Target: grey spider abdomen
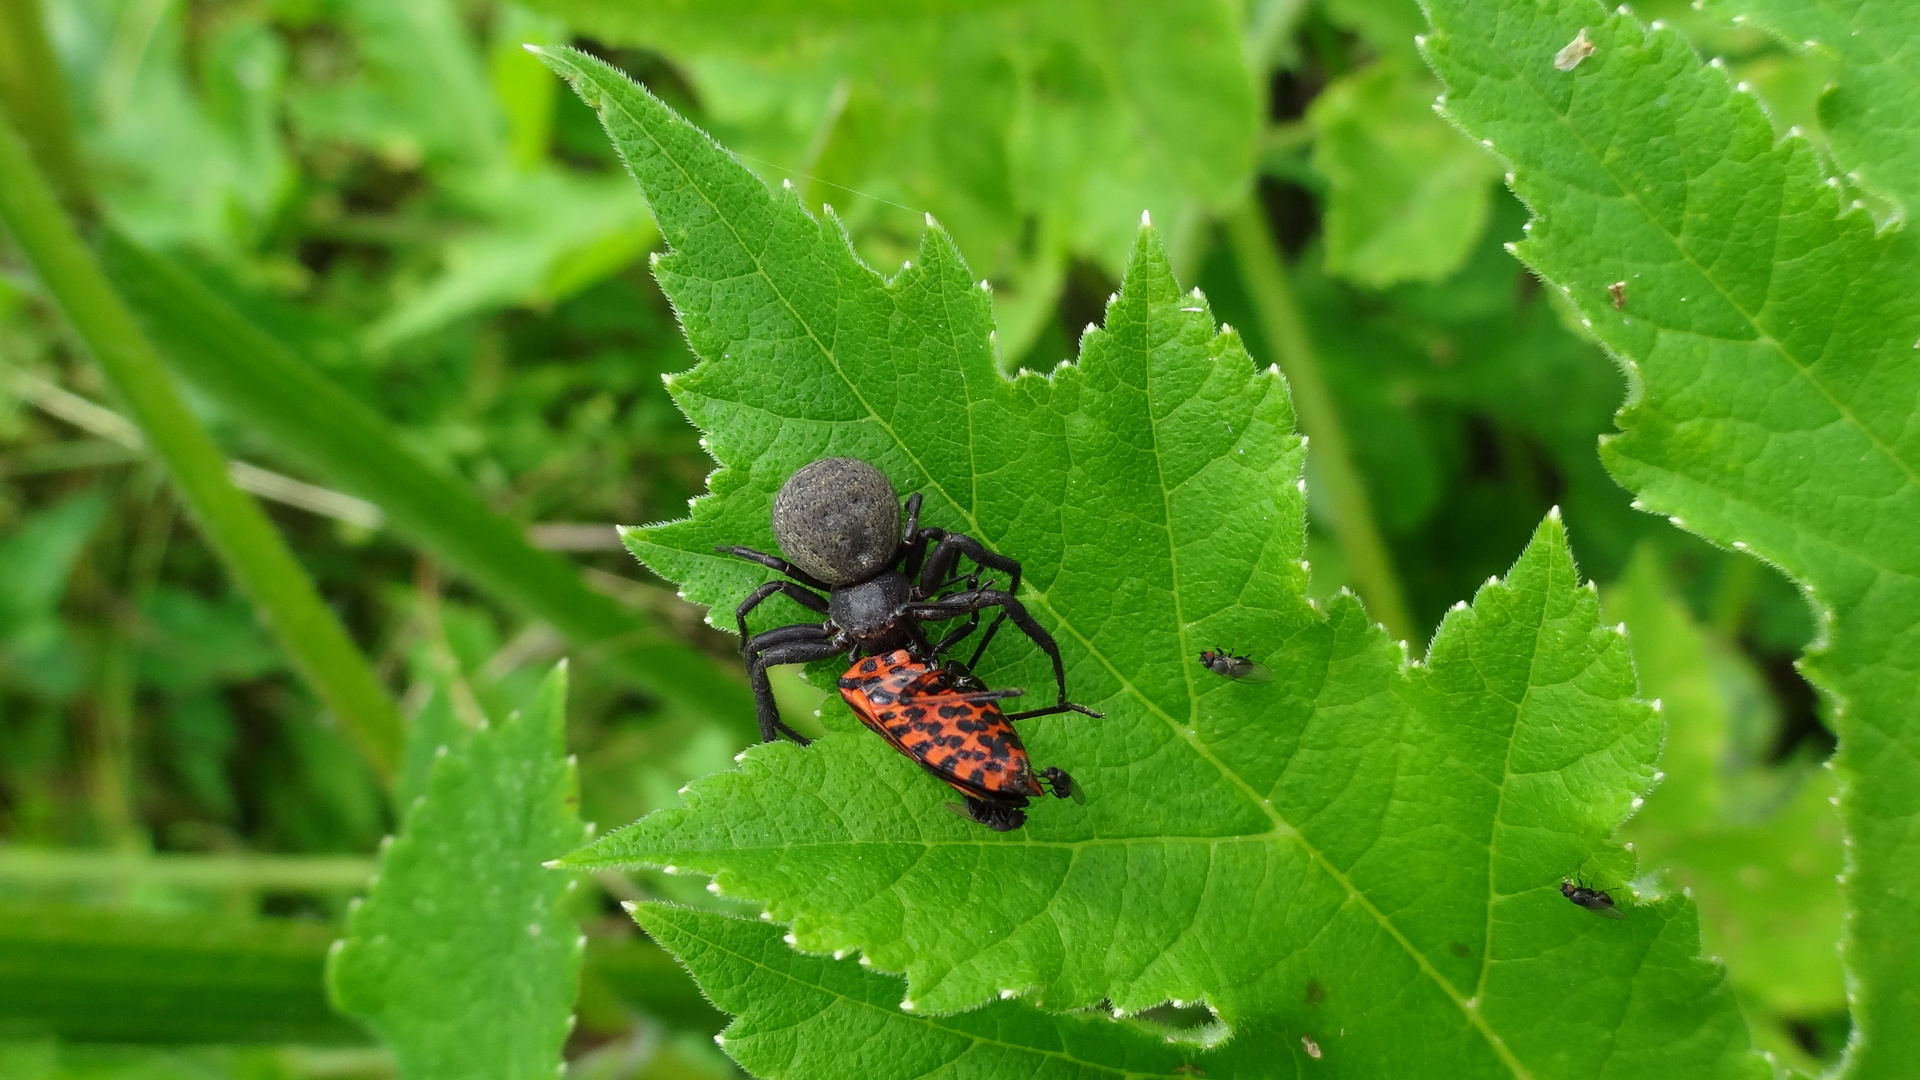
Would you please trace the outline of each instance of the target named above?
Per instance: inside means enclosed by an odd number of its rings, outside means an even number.
[[[827,458],[810,463],[795,472],[777,493],[772,512],[772,526],[781,550],[792,564],[829,586],[842,586],[869,579],[892,563],[902,538],[898,495],[887,477],[865,461],[849,458]]]

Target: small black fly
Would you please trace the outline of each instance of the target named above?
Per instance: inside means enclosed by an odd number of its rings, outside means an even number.
[[[1245,656],[1235,655],[1219,649],[1201,651],[1199,657],[1201,664],[1214,673],[1232,680],[1255,684],[1269,682],[1273,676],[1271,670]]]
[[[1617,920],[1623,920],[1627,917],[1615,904],[1614,900],[1606,891],[1590,888],[1581,883],[1563,881],[1559,890],[1568,900],[1577,905],[1604,917]]]

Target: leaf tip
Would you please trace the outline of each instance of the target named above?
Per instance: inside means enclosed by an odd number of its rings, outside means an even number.
[[[1150,210],[1143,209],[1140,219],[1140,225],[1143,229],[1152,227],[1152,222]]]
[[[629,900],[621,901],[621,908],[630,915],[634,914],[638,911],[639,905],[637,901]]]

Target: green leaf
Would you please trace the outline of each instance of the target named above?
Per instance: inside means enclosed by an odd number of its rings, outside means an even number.
[[[1905,205],[1909,218],[1920,209],[1920,9],[1904,0],[1842,0],[1812,4],[1803,0],[1711,0],[1710,10],[1760,24],[1792,42],[1837,54],[1843,65],[1843,77],[1829,88],[1820,103],[1820,122],[1842,169],[1858,169],[1864,182]]]
[[[1461,268],[1486,224],[1495,164],[1487,154],[1460,139],[1430,108],[1438,86],[1395,61],[1383,61],[1329,84],[1309,109],[1308,118],[1317,131],[1312,165],[1329,182],[1324,224],[1327,272],[1364,286],[1379,288],[1402,282],[1438,280]]]
[[[476,1077],[552,1078],[568,1031],[585,939],[563,907],[577,882],[542,865],[585,837],[576,812],[574,765],[564,754],[565,666],[551,674],[529,710],[475,732],[432,766],[425,795],[410,807],[405,826],[383,855],[378,883],[349,919],[349,936],[337,946],[327,970],[336,1007],[366,1021],[395,1053],[403,1078]]]
[[[922,210],[939,216],[980,274],[996,282],[1002,348],[1016,359],[1051,313],[1068,259],[1087,258],[1117,277],[1127,260],[1131,223],[1144,207],[1172,228],[1179,260],[1195,253],[1206,219],[1244,194],[1251,172],[1259,120],[1256,80],[1244,54],[1235,5],[1214,0],[1183,4],[1081,0],[1032,5],[968,5],[942,10],[901,9],[897,5],[633,4],[610,0],[542,0],[533,6],[559,15],[603,41],[647,47],[668,55],[687,73],[708,117],[742,154],[798,186],[808,204],[839,207],[864,254],[877,266],[912,258]]]
[[[1141,1026],[1120,1025],[1094,1015],[1046,1014],[1022,1002],[997,1002],[957,1016],[933,1017],[900,1011],[901,980],[865,970],[853,961],[804,955],[787,947],[777,926],[657,903],[628,906],[648,933],[683,959],[717,1006],[738,1017],[716,1041],[752,1075],[778,1080],[856,1076],[877,1080],[930,1077],[974,1078],[1027,1077],[1135,1078],[1203,1075],[1213,1080],[1258,1074],[1234,1044],[1240,1068],[1224,1067],[1196,1045],[1180,1045]],[[1208,1061],[1201,1073],[1174,1071],[1202,1060]]]
[[[1920,742],[1920,677],[1910,659],[1920,624],[1920,374],[1912,346],[1920,336],[1920,248],[1911,229],[1880,232],[1840,178],[1828,178],[1805,137],[1778,138],[1760,107],[1670,30],[1650,30],[1589,0],[1431,0],[1429,55],[1448,85],[1447,112],[1513,163],[1512,187],[1538,214],[1517,255],[1570,298],[1606,347],[1630,366],[1635,392],[1617,419],[1624,433],[1602,447],[1607,466],[1647,507],[1720,544],[1760,555],[1797,580],[1816,609],[1821,634],[1801,669],[1834,696],[1842,811],[1851,849],[1844,892],[1852,909],[1846,948],[1856,1024],[1849,1065],[1863,1077],[1907,1068],[1920,1035],[1920,906],[1920,826],[1911,758]],[[1553,57],[1584,31],[1595,51],[1568,72],[1557,69]]]
[[[1049,802],[1015,835],[993,834],[941,810],[946,791],[835,708],[815,746],[766,745],[688,790],[686,809],[658,813],[570,858],[573,866],[662,866],[714,876],[718,892],[761,902],[808,952],[860,951],[875,968],[905,972],[913,1013],[952,1013],[1008,993],[1055,1010],[1105,1003],[1126,1014],[1174,999],[1206,1002],[1244,1038],[1268,1031],[1267,1057],[1311,1061],[1300,1035],[1358,1076],[1424,1064],[1457,1076],[1587,1075],[1617,1057],[1652,1075],[1762,1075],[1718,970],[1698,960],[1693,913],[1686,901],[1630,893],[1631,856],[1605,839],[1651,779],[1660,722],[1638,702],[1623,637],[1598,625],[1595,594],[1580,587],[1557,515],[1544,523],[1513,571],[1445,620],[1425,664],[1414,667],[1347,595],[1318,610],[1303,600],[1301,443],[1278,375],[1254,368],[1236,336],[1216,329],[1200,295],[1178,291],[1155,231],[1141,229],[1123,286],[1074,365],[1008,382],[995,369],[987,298],[938,227],[928,229],[912,266],[886,281],[858,262],[842,232],[809,216],[792,193],[771,192],[711,141],[611,68],[575,52],[545,54],[599,111],[675,249],[656,268],[703,363],[672,386],[722,466],[689,521],[628,532],[630,546],[695,600],[726,612],[767,575],[711,553],[716,542],[769,545],[772,494],[798,464],[832,453],[863,457],[927,499],[925,517],[1024,560],[1023,601],[1060,641],[1074,695],[1107,718],[1039,718],[1022,732],[1038,764],[1067,767],[1090,793],[1085,807]],[[1237,643],[1278,673],[1266,687],[1225,682],[1197,665],[1198,650]],[[1578,873],[1617,889],[1628,918],[1612,923],[1566,902],[1557,886]],[[1033,650],[998,646],[980,671],[994,685],[1046,686]]]

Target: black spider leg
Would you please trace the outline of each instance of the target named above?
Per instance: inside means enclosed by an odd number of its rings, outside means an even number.
[[[792,625],[769,630],[752,638],[743,650],[748,656],[748,676],[755,699],[758,724],[764,742],[774,741],[782,734],[804,747],[811,742],[780,720],[767,671],[770,666],[804,663],[836,656],[843,647],[824,626]]]
[[[977,629],[980,621],[980,611],[972,612],[967,622],[951,631],[934,646],[934,651],[939,654],[945,654]],[[950,587],[964,583],[968,592],[979,589],[980,570],[976,569],[965,578],[952,578],[940,585],[935,592],[943,592]],[[977,663],[979,655],[978,649],[973,659]],[[937,602],[944,598],[936,595],[933,599]],[[966,670],[971,671],[973,664],[968,664]]]
[[[969,556],[978,565],[1006,573],[1009,579],[1005,592],[1016,595],[1021,582],[1022,568],[1018,561],[992,551],[975,539],[965,534],[948,532],[935,528],[922,529],[923,537],[933,540],[935,544],[920,578],[920,592],[923,597],[931,597],[936,591],[931,585],[952,575],[961,555]],[[970,670],[977,666],[986,649],[1012,609],[1005,609],[991,622],[979,642],[967,666]],[[1064,680],[1062,675],[1061,683],[1062,697],[1064,701]]]
[[[953,595],[934,602],[908,604],[905,609],[910,620],[936,621],[990,608],[997,607],[1049,657],[1054,671],[1058,692],[1058,706],[1051,711],[1072,711],[1090,712],[1083,707],[1070,704],[1067,699],[1063,662],[1057,644],[1050,634],[1034,620],[1011,592],[989,589],[983,589]]]
[[[714,553],[742,558],[777,571],[810,588],[828,592],[831,587],[784,560],[772,555],[751,548],[739,546],[717,546]]]
[[[830,632],[821,625],[797,624],[773,629],[756,636],[749,634],[747,615],[774,594],[785,595],[809,609],[824,615],[828,609],[828,600],[793,582],[771,581],[758,586],[736,609],[737,626],[742,640],[741,651],[747,661],[749,678],[755,696],[758,725],[764,741],[773,741],[781,732],[803,746],[810,741],[780,721],[765,669],[769,664],[796,663],[832,655],[839,652]],[[803,578],[812,579],[778,559],[750,549],[719,549]],[[782,659],[795,648],[809,645],[829,650],[820,656],[808,655]]]
[[[906,499],[906,519],[902,537],[901,560],[902,572],[911,579],[919,574],[920,566],[926,555],[925,535],[919,527],[919,516],[922,504],[922,493],[913,491]]]
[[[750,636],[746,616],[765,600],[776,594],[783,594],[811,610],[823,615],[828,612],[829,606],[826,599],[794,583],[779,581],[770,581],[759,586],[735,609],[743,655],[747,655]]]

